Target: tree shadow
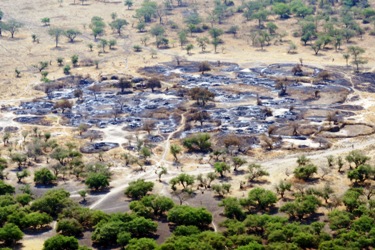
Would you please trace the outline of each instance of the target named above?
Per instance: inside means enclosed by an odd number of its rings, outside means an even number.
[[[43,227],[36,229],[24,229],[23,232],[28,235],[32,235],[35,236],[40,235],[49,231],[53,229],[52,227],[48,225],[48,226]]]
[[[237,176],[239,175],[243,175],[247,172],[244,170],[237,170],[233,171],[233,174]]]
[[[68,48],[57,46],[59,47],[54,47],[49,50],[56,51],[66,51],[67,49]]]
[[[37,183],[33,186],[39,189],[40,188],[52,188],[58,185],[56,184],[58,183],[43,184],[39,184]]]
[[[90,195],[95,196],[106,194],[110,192],[110,189],[108,188],[100,190],[90,190],[89,193]]]

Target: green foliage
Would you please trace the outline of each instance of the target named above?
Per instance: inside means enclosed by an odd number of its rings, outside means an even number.
[[[144,179],[138,179],[140,180],[130,182],[128,187],[125,190],[125,195],[132,198],[133,199],[139,199],[146,195],[147,193],[152,191],[154,186],[154,183],[145,181]]]
[[[367,161],[371,158],[365,155],[360,151],[356,150],[353,151],[351,151],[345,158],[346,161],[350,164],[354,163],[354,164],[356,168],[362,165],[366,164]]]
[[[96,191],[100,189],[104,189],[108,187],[109,185],[109,176],[106,175],[102,173],[90,173],[87,178],[86,177],[85,184],[91,189],[95,189]]]
[[[57,235],[50,238],[45,241],[43,246],[43,250],[68,250],[66,249],[73,250],[77,250],[79,249],[78,240],[75,238],[71,236],[70,236]]]
[[[123,29],[123,28],[129,24],[125,19],[116,19],[114,20],[109,24],[111,28],[117,32],[119,36],[120,35],[121,37],[121,33]]]
[[[116,243],[114,242],[125,240],[119,236],[124,232],[130,233],[132,237],[143,237],[148,236],[152,233],[156,232],[157,228],[157,223],[153,222],[152,220],[127,214],[113,214],[109,221],[103,221],[99,223],[96,227],[94,232],[92,236],[92,240],[101,245],[110,245]],[[122,236],[125,237],[125,235]]]
[[[205,133],[204,134],[200,134],[192,135],[189,137],[184,139],[183,142],[183,146],[187,148],[189,151],[208,152],[211,148],[210,135]]]
[[[356,209],[363,203],[360,199],[360,197],[363,192],[363,190],[361,189],[357,189],[353,188],[346,191],[343,197],[343,202],[348,212],[352,212]]]
[[[230,171],[230,166],[224,162],[216,162],[214,165],[214,167],[215,171],[219,173],[221,178],[225,177],[224,176],[224,172]]]
[[[23,206],[25,206],[29,204],[33,199],[30,194],[26,193],[22,193],[24,194],[18,194],[16,197],[16,201],[22,205]]]
[[[15,244],[18,241],[22,239],[24,234],[23,233],[19,228],[19,227],[11,223],[7,223],[1,228],[0,229],[0,241],[3,241],[6,246],[10,246]]]
[[[297,167],[293,172],[295,177],[299,179],[305,180],[305,181],[309,179],[313,174],[317,173],[317,168],[315,165],[311,164],[307,164],[307,165]]]
[[[59,42],[59,38],[66,33],[65,32],[63,29],[59,28],[50,28],[48,32],[49,35],[53,37],[54,37],[55,41],[55,46],[57,49]]]
[[[239,201],[237,198],[229,197],[224,199],[223,199],[219,205],[224,207],[224,214],[227,218],[240,220],[240,221],[244,219],[245,218],[245,214],[242,209]]]
[[[34,212],[27,214],[22,220],[22,226],[25,228],[31,228],[36,229],[43,226],[47,225],[53,221],[53,218],[49,215],[45,213],[35,212]]]
[[[311,195],[305,195],[307,196],[302,196],[298,197],[292,202],[288,202],[284,204],[284,205],[280,207],[280,211],[283,212],[287,213],[290,217],[295,218],[302,219],[306,216],[312,215],[312,214],[316,212],[317,208],[320,206],[320,202],[315,196]]]
[[[254,188],[248,193],[248,197],[240,200],[241,205],[248,208],[249,210],[253,208],[264,211],[268,209],[276,203],[277,199],[276,195],[271,191],[260,188],[256,187],[258,188]]]
[[[58,190],[52,190],[48,191],[40,198],[35,200],[31,205],[31,210],[36,211],[44,212],[52,216],[55,216],[59,214],[64,208],[69,207],[72,203],[69,199],[70,193],[61,189],[56,189]]]
[[[78,55],[74,55],[71,57],[71,61],[74,67],[76,67],[78,63],[79,57]]]
[[[69,75],[70,73],[71,68],[69,64],[68,64],[64,66],[63,71],[63,72],[65,75]]]
[[[34,175],[34,181],[36,184],[45,185],[50,185],[56,180],[56,176],[53,175],[53,174],[50,170],[46,168],[43,168],[35,172]]]
[[[152,250],[157,249],[157,245],[155,241],[155,240],[148,238],[142,238],[138,239],[131,239],[129,242],[129,243],[126,248],[128,250]]]
[[[103,34],[104,33],[104,29],[106,25],[105,24],[103,20],[103,18],[97,16],[93,16],[91,20],[90,27],[95,40],[96,40],[98,36]]]
[[[168,213],[168,221],[174,223],[178,225],[187,225],[185,226],[192,225],[201,228],[207,227],[212,221],[212,215],[204,208],[195,208],[187,206],[174,206]]]
[[[0,195],[11,194],[13,194],[15,192],[15,188],[12,186],[7,184],[0,180]]]
[[[373,176],[374,172],[374,168],[369,165],[361,165],[356,168],[352,170],[348,171],[347,175],[350,180],[353,181],[353,179],[356,183],[359,182],[363,182],[371,176]]]
[[[81,225],[76,219],[72,218],[71,219],[67,218],[68,219],[63,219],[59,220],[57,225],[56,232],[60,233],[65,236],[73,236],[77,237],[81,236],[83,232],[83,228]]]
[[[190,186],[194,184],[195,178],[194,176],[183,173],[175,177],[170,180],[170,184],[171,184],[173,190],[176,190],[176,186],[177,184],[181,184],[182,185],[184,190],[188,188]]]
[[[145,21],[143,22],[147,23],[151,22],[152,18],[156,16],[157,4],[156,2],[148,0],[144,0],[140,8],[136,10],[136,18],[140,19],[140,21]]]
[[[277,193],[282,197],[280,198],[284,198],[285,191],[291,191],[291,186],[292,186],[290,182],[282,181],[280,181],[279,184],[277,184],[275,188]]]
[[[67,29],[64,34],[69,40],[69,42],[74,43],[75,40],[78,35],[81,35],[81,32],[79,30],[73,29]]]
[[[254,181],[258,178],[262,177],[263,176],[269,176],[269,173],[265,170],[263,169],[261,165],[252,163],[248,167],[248,175],[247,177],[249,182],[253,182]]]
[[[288,4],[282,2],[278,2],[274,4],[272,10],[273,8],[274,13],[280,16],[281,19],[284,19],[289,17],[290,13],[290,8]]]
[[[149,196],[145,196],[139,201],[132,201],[129,205],[130,209],[138,215],[146,217],[159,216],[163,215],[166,212],[173,208],[174,204],[173,200],[167,197],[155,195],[147,195]]]
[[[182,226],[177,226],[173,232],[173,235],[178,236],[188,236],[197,234],[201,233],[200,229],[198,227],[194,226],[190,226],[180,225]]]

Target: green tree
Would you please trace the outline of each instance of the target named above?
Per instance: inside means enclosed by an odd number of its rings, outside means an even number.
[[[104,189],[108,187],[109,185],[109,176],[106,175],[102,173],[90,173],[87,178],[86,177],[85,184],[91,189],[95,189],[96,191],[100,189]]]
[[[301,196],[296,198],[293,202],[287,202],[282,206],[280,207],[280,211],[283,212],[287,213],[290,217],[295,218],[297,218],[301,220],[305,217],[314,213],[315,213],[320,204],[319,200],[313,195],[304,195],[306,196]]]
[[[373,176],[375,172],[373,167],[369,166],[371,165],[363,164],[365,165],[361,165],[356,168],[352,170],[349,170],[347,174],[348,177],[352,182],[354,179],[355,183],[362,182],[363,182],[371,177],[369,176]]]
[[[311,178],[312,175],[316,173],[317,173],[317,167],[313,164],[308,164],[306,165],[297,167],[293,172],[295,177],[299,179],[301,179],[306,181]]]
[[[78,240],[75,238],[71,236],[70,236],[57,235],[50,238],[45,241],[43,246],[43,250],[68,250],[66,249],[73,250],[78,250],[79,248]]]
[[[291,191],[291,183],[289,182],[284,181],[280,181],[279,184],[278,184],[275,186],[276,192],[280,195],[283,200],[285,192],[286,191]]]
[[[129,243],[126,248],[128,250],[153,250],[157,249],[157,245],[155,241],[155,240],[148,238],[142,238],[138,239],[131,239],[129,242]]]
[[[4,22],[2,24],[2,28],[7,31],[10,32],[11,36],[11,38],[14,38],[14,34],[19,31],[20,28],[24,26],[24,24],[13,19],[8,20],[10,21]]]
[[[56,232],[60,233],[65,236],[73,236],[77,237],[81,236],[83,232],[83,228],[79,222],[76,219],[72,218],[66,218],[59,220],[57,225]]]
[[[78,63],[79,57],[78,55],[74,55],[71,57],[71,61],[74,67],[76,67]]]
[[[54,38],[55,40],[55,46],[57,49],[59,42],[59,40],[62,35],[65,35],[65,31],[63,29],[59,28],[50,28],[48,32],[48,34]]]
[[[202,52],[204,52],[206,49],[208,42],[209,44],[209,39],[206,37],[198,37],[197,39],[198,47],[200,47]]]
[[[234,167],[234,171],[238,171],[238,168],[247,163],[248,162],[244,159],[240,157],[236,156],[235,155],[232,159],[232,160]]]
[[[268,209],[276,203],[277,199],[276,195],[272,191],[266,190],[262,188],[255,188],[248,192],[248,197],[240,200],[241,204],[249,209],[254,208],[258,210],[263,210],[263,211]]]
[[[230,166],[228,165],[224,162],[216,162],[214,165],[214,167],[215,171],[219,173],[221,178],[224,178],[224,172],[230,171]]]
[[[74,43],[74,39],[75,40],[77,36],[81,35],[81,32],[79,30],[75,29],[67,29],[63,34],[68,38],[71,43]]]
[[[213,46],[214,45],[215,52],[216,54],[216,50],[219,43],[221,42],[220,37],[223,33],[223,30],[218,28],[213,28],[209,30],[209,33],[213,40],[212,41]]]
[[[100,39],[99,43],[99,47],[102,48],[102,52],[105,53],[105,48],[108,44],[108,41],[105,39]]]
[[[60,189],[55,189],[57,190],[52,190],[48,191],[41,197],[33,201],[30,207],[31,210],[34,211],[44,212],[52,216],[57,216],[64,208],[69,207],[72,203],[73,202],[69,199],[70,193],[64,190]]]
[[[188,44],[185,49],[186,49],[188,56],[190,53],[190,52],[194,47],[194,45],[192,44]]]
[[[187,40],[187,35],[185,30],[183,30],[179,32],[178,35],[179,41],[181,48],[187,43],[188,39]]]
[[[124,19],[117,19],[113,20],[110,24],[110,27],[117,32],[120,37],[121,35],[121,33],[124,27],[125,28],[129,23]]]
[[[174,223],[178,225],[191,225],[196,226],[200,228],[204,228],[208,226],[212,221],[212,215],[205,209],[207,208],[195,208],[187,206],[175,206],[175,207],[168,211],[168,221]]]
[[[183,189],[188,189],[188,187],[193,185],[195,180],[194,176],[183,173],[175,177],[170,180],[170,184],[171,184],[173,190],[176,190],[176,185],[178,184],[182,185]]]
[[[49,215],[45,213],[35,212],[33,212],[28,214],[23,218],[22,223],[26,228],[32,228],[36,229],[40,227],[42,227],[49,224],[53,221],[53,218]]]
[[[170,147],[170,151],[174,158],[177,163],[178,161],[177,155],[180,153],[181,153],[182,149],[179,145],[175,144],[172,144]]]
[[[211,148],[210,135],[208,134],[200,134],[196,135],[193,135],[183,140],[183,146],[187,148],[190,151],[195,151],[206,152],[210,150]]]
[[[91,30],[95,40],[96,40],[98,36],[103,34],[104,33],[104,29],[106,25],[105,24],[102,17],[95,16],[91,19],[90,28]]]
[[[258,178],[259,178],[263,176],[269,176],[269,174],[266,170],[265,171],[261,165],[253,163],[248,166],[248,177],[247,177],[249,182],[253,182],[254,181]]]
[[[237,198],[229,197],[224,199],[223,199],[219,205],[220,206],[224,207],[224,214],[227,218],[232,219],[236,219],[241,221],[245,218],[245,214],[242,209],[241,205],[238,199]]]
[[[153,216],[160,216],[174,207],[174,203],[173,200],[167,197],[156,195],[147,195],[149,196],[145,196],[139,201],[132,201],[130,205],[132,208],[132,203],[135,204],[133,207],[135,208],[138,207],[136,203],[139,202],[144,206],[147,208],[150,208],[150,212],[151,212]],[[131,209],[135,212],[137,212],[138,211]]]
[[[22,166],[26,163],[27,159],[27,156],[25,154],[21,153],[14,153],[12,154],[11,155],[11,159],[12,161],[17,163],[18,165],[18,170],[20,171],[22,170]]]
[[[132,198],[133,199],[139,199],[146,195],[147,193],[152,191],[155,183],[149,182],[144,181],[146,180],[140,179],[139,180],[130,182],[128,187],[125,190],[125,195]]]
[[[45,168],[43,168],[35,172],[34,175],[34,182],[37,184],[46,185],[50,185],[56,180],[56,176],[52,174],[52,173],[49,169]]]
[[[128,244],[131,239],[131,234],[128,232],[119,232],[117,236],[117,243],[123,247],[124,247]]]
[[[359,66],[367,63],[367,60],[362,57],[361,58],[361,54],[365,53],[365,50],[362,48],[358,46],[349,46],[348,49],[348,51],[351,55],[353,59],[352,62],[356,67],[356,72],[359,72]]]
[[[11,246],[15,244],[18,241],[22,239],[24,234],[23,233],[19,228],[19,227],[12,223],[7,223],[1,228],[0,229],[0,241],[3,241],[6,246]]]
[[[30,175],[29,171],[28,171],[25,169],[20,172],[17,172],[16,174],[18,181],[18,183],[21,183],[23,178],[25,178],[29,176]]]
[[[265,9],[261,9],[255,12],[251,15],[251,19],[259,21],[258,22],[258,27],[261,28],[263,27],[263,22],[266,21],[269,14],[269,12]]]
[[[353,215],[348,212],[335,209],[328,214],[329,222],[329,226],[332,230],[336,230],[340,229],[347,228],[349,227],[353,218]]]
[[[156,40],[163,35],[164,35],[165,31],[164,27],[162,25],[158,24],[159,25],[155,25],[150,29],[150,33],[154,36],[155,36]]]
[[[157,4],[155,1],[145,0],[144,0],[140,8],[136,10],[136,18],[137,18],[147,23],[151,22],[152,18],[156,16]]]
[[[350,164],[354,163],[355,167],[356,168],[362,165],[366,164],[367,161],[370,160],[370,157],[367,156],[360,151],[356,150],[352,150],[345,158],[345,160]]]
[[[0,195],[11,194],[13,194],[15,192],[15,188],[12,186],[7,184],[0,180]]]
[[[128,10],[133,6],[133,0],[125,0],[124,3],[125,6],[127,6]]]
[[[274,13],[280,16],[281,19],[284,19],[289,18],[290,12],[290,8],[288,4],[282,2],[278,2],[274,4],[272,8]]]

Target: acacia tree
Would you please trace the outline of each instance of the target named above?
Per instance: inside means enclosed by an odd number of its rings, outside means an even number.
[[[48,32],[50,36],[52,36],[55,40],[55,46],[57,49],[59,42],[59,38],[66,33],[65,32],[63,29],[59,28],[50,28]]]
[[[114,20],[109,24],[111,28],[117,32],[120,37],[121,35],[122,29],[129,24],[125,19],[116,19]]]
[[[12,19],[7,22],[4,22],[2,25],[3,29],[10,32],[11,36],[11,38],[14,38],[14,34],[22,27],[23,27],[23,23],[17,21],[13,19]]]
[[[215,171],[219,173],[221,178],[224,178],[224,172],[230,171],[230,166],[224,162],[216,162],[214,165],[214,167]]]
[[[75,38],[79,35],[81,35],[81,32],[79,30],[73,29],[69,29],[62,33],[64,35],[68,38],[71,43],[74,43]]]
[[[353,59],[351,63],[355,65],[356,67],[356,72],[359,72],[359,66],[367,63],[367,60],[360,56],[361,54],[365,53],[365,50],[362,48],[358,46],[349,46],[348,48],[348,52],[352,55]]]
[[[173,156],[174,157],[176,162],[178,162],[178,160],[177,156],[182,150],[180,146],[175,144],[172,144],[170,147],[170,151]]]
[[[221,41],[221,39],[219,37],[223,34],[223,30],[221,29],[215,28],[211,28],[213,29],[210,29],[209,33],[212,38],[212,44],[214,45],[214,49],[215,53],[217,52],[217,48]]]

